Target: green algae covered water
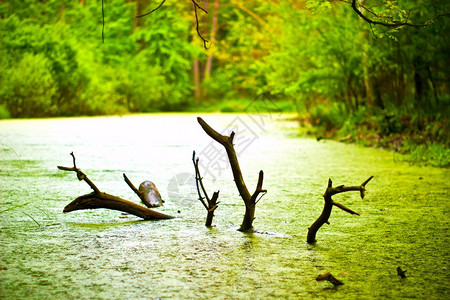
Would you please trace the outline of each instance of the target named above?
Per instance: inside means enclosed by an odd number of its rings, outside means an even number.
[[[192,114],[156,114],[118,117],[0,121],[0,298],[5,299],[130,299],[268,299],[374,299],[387,298],[450,299],[449,170],[412,166],[396,160],[392,153],[350,145],[295,137],[295,124],[279,118],[267,118],[245,115],[202,115],[212,127],[226,134],[236,131],[235,144],[246,183],[251,193],[255,187],[259,170],[265,171],[264,187],[269,191],[256,206],[255,233],[237,232],[244,213],[244,206],[234,185],[231,172],[220,148],[202,130]],[[124,172],[136,185],[145,180],[154,181],[166,202],[159,210],[178,217],[172,220],[147,221],[112,210],[88,210],[62,214],[63,207],[78,196],[91,191],[86,183],[77,181],[75,173],[57,170],[56,165],[72,166],[71,151],[76,154],[77,164],[101,190],[137,202],[137,198],[121,178]],[[317,233],[317,245],[306,244],[307,229],[319,215],[323,206],[322,195],[330,177],[335,185],[359,185],[371,175],[375,177],[367,186],[367,196],[361,201],[358,191],[338,195],[333,198],[361,214],[356,217],[334,207],[329,222]],[[198,200],[191,176],[194,171],[191,159],[193,149],[200,158],[203,179],[209,193],[220,189],[220,203],[210,229],[204,227],[206,212]],[[315,277],[328,271],[345,284],[336,288],[326,281],[316,282]],[[399,277],[396,270],[398,266],[407,271],[405,280]]]

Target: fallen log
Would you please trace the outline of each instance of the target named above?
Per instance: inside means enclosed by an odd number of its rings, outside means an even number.
[[[174,218],[172,216],[161,213],[113,195],[106,193],[100,191],[95,185],[81,170],[76,167],[76,160],[73,152],[69,154],[73,157],[73,167],[68,167],[58,166],[58,169],[65,171],[72,171],[76,173],[78,180],[84,181],[92,188],[93,192],[78,197],[66,206],[63,211],[65,213],[78,210],[103,208],[121,211],[137,216],[145,220],[168,219]],[[143,202],[144,195],[138,191],[127,177],[123,174],[125,181]]]

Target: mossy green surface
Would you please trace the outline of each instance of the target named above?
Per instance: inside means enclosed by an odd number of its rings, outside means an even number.
[[[449,169],[412,166],[394,159],[390,152],[330,141],[296,138],[295,123],[267,118],[263,126],[255,126],[255,119],[244,114],[232,115],[207,114],[201,116],[219,131],[227,132],[233,122],[253,131],[255,139],[247,144],[236,134],[236,147],[245,181],[250,191],[255,187],[259,170],[265,171],[264,187],[269,191],[256,206],[255,233],[237,232],[244,213],[244,205],[237,192],[229,167],[212,174],[202,173],[209,194],[220,189],[220,203],[211,229],[204,228],[206,213],[189,184],[173,186],[170,181],[178,174],[193,174],[192,151],[196,150],[201,162],[207,163],[206,151],[211,141],[196,123],[196,114],[159,114],[120,117],[0,121],[0,192],[0,299],[46,298],[138,299],[265,299],[269,298],[294,299],[445,299],[450,297],[449,219]],[[71,166],[70,151],[76,154],[77,164],[101,190],[137,202],[137,198],[121,178],[124,172],[136,184],[148,179],[154,181],[166,202],[160,210],[178,218],[164,221],[145,221],[110,210],[78,211],[63,215],[62,210],[73,198],[90,191],[86,184],[77,180],[75,174],[57,170],[56,165]],[[335,199],[359,213],[356,217],[334,207],[329,222],[318,231],[316,245],[306,244],[307,229],[320,214],[328,178],[332,178],[334,185],[359,185],[371,175],[375,176],[368,185],[366,198],[361,200],[358,192],[337,195]],[[316,276],[329,271],[345,285],[335,288],[328,282],[315,282]],[[408,270],[404,280],[395,271],[398,266]]]

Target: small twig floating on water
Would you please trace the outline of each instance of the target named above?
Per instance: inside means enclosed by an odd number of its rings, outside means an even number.
[[[329,272],[322,274],[317,277],[316,280],[317,281],[328,281],[334,285],[335,286],[343,285],[343,282],[337,279]]]
[[[407,270],[402,270],[401,267],[397,267],[397,275],[401,277],[402,279],[406,278],[405,272],[406,274]]]

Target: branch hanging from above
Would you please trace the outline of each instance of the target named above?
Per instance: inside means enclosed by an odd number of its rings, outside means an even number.
[[[63,212],[69,212],[77,210],[103,208],[121,211],[124,212],[135,215],[146,220],[165,219],[170,219],[174,217],[150,209],[119,197],[102,192],[94,184],[81,170],[77,168],[75,156],[73,152],[69,154],[73,157],[73,167],[68,167],[58,166],[58,169],[66,171],[71,171],[76,172],[78,180],[84,181],[93,189],[93,193],[86,194],[79,197],[70,203],[64,208]],[[136,189],[132,183],[128,179],[124,173],[125,180],[132,190],[136,192]],[[141,199],[141,195],[137,193]]]
[[[104,43],[104,30],[105,26],[104,15],[105,17],[104,10],[104,0],[102,0],[102,43]]]
[[[340,203],[334,201],[331,197],[337,194],[350,191],[359,191],[361,199],[364,199],[365,195],[365,187],[368,182],[374,177],[371,176],[359,186],[346,186],[342,185],[335,187],[332,186],[332,181],[333,180],[329,179],[327,188],[323,196],[325,201],[324,207],[322,212],[318,219],[308,228],[307,241],[308,243],[312,244],[316,242],[316,233],[324,223],[330,224],[328,220],[330,216],[333,205],[351,214],[360,216],[358,213],[345,206]]]
[[[203,45],[205,49],[209,49],[209,46],[208,48],[207,44],[209,41],[202,36],[199,30],[199,22],[197,10],[198,9],[202,10],[204,13],[208,13],[205,9],[200,6],[195,0],[191,0],[193,4],[193,8],[196,22],[196,30],[197,34],[201,39],[203,43]],[[163,0],[157,7],[150,11],[144,14],[136,16],[136,18],[139,18],[144,17],[151,14],[157,10],[162,7],[165,2],[165,0]]]
[[[66,171],[72,171],[76,172],[78,180],[80,181],[84,180],[94,191],[94,193],[100,193],[99,189],[95,186],[95,185],[81,170],[76,167],[76,159],[72,151],[70,154],[72,156],[73,160],[73,167],[68,167],[58,166],[58,169]]]
[[[203,42],[204,48],[207,49],[210,47],[207,47],[207,42],[210,42],[204,38],[203,37],[200,32],[199,29],[199,21],[197,12],[197,8],[201,9],[203,12],[207,13],[207,11],[200,6],[195,0],[192,0],[196,22],[196,30],[197,34],[201,39]]]
[[[149,12],[146,13],[141,15],[136,16],[136,18],[140,18],[148,15],[159,9],[165,2],[167,0],[163,0],[157,7]]]
[[[406,21],[395,21],[391,22],[381,21],[375,20],[368,17],[362,13],[361,8],[367,11],[377,18],[382,18],[377,14],[370,9],[359,3],[357,5],[356,0],[352,0],[351,3],[352,9],[365,21],[370,24],[383,26],[391,28],[396,28],[404,26],[416,27],[417,28],[425,27],[435,22],[439,18],[445,16],[450,16],[450,12],[439,14],[433,18],[421,24],[416,24],[409,22],[409,15],[411,11],[409,11],[408,17]],[[344,2],[349,3],[351,2],[345,1],[341,1]]]

